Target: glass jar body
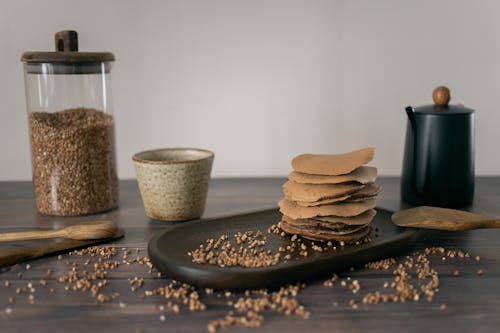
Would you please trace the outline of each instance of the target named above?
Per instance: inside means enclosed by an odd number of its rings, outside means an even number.
[[[93,214],[118,207],[118,181],[116,167],[115,134],[109,87],[110,71],[110,63],[104,62],[94,64],[24,63],[27,107],[30,135],[33,180],[36,203],[39,212],[50,215],[69,216]]]

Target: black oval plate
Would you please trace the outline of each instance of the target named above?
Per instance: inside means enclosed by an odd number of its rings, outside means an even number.
[[[227,217],[185,223],[175,228],[159,233],[150,240],[148,247],[149,256],[154,266],[168,277],[182,282],[201,287],[231,290],[274,288],[288,283],[299,282],[322,277],[370,262],[384,258],[396,256],[411,247],[418,235],[417,229],[403,228],[394,225],[391,221],[392,212],[377,208],[377,214],[372,222],[371,242],[357,246],[353,245],[345,246],[334,251],[315,252],[307,257],[295,256],[298,258],[287,261],[282,261],[274,266],[258,268],[230,267],[223,268],[213,265],[194,263],[188,253],[206,242],[208,238],[218,238],[223,234],[227,234],[230,240],[237,232],[261,230],[268,238],[266,246],[274,252],[281,246],[285,247],[291,243],[290,238],[267,233],[267,229],[273,224],[277,224],[281,218],[281,213],[275,209]],[[311,242],[307,240],[302,240],[308,247]]]

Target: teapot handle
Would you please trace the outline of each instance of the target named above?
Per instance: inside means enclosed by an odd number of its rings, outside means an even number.
[[[413,145],[412,149],[413,149],[412,153],[413,157],[413,166],[411,169],[412,171],[410,176],[411,182],[411,186],[413,189],[414,193],[416,193],[418,197],[423,198],[423,184],[422,177],[417,178],[419,175],[416,166],[418,153],[417,155],[417,142],[418,142],[415,114],[415,110],[412,106],[408,106],[405,108],[413,133]]]

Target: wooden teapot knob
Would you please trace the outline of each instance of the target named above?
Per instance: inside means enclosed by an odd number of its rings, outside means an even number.
[[[439,86],[434,89],[432,96],[434,102],[436,106],[447,106],[450,100],[450,90],[445,86]]]

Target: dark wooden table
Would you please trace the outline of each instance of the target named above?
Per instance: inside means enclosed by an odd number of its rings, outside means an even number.
[[[299,300],[311,314],[309,320],[269,312],[262,327],[254,329],[237,326],[220,332],[272,332],[276,331],[299,332],[485,332],[500,332],[500,230],[479,230],[466,232],[423,231],[414,250],[432,246],[440,246],[454,250],[461,249],[481,258],[479,262],[471,258],[465,261],[437,258],[433,266],[440,274],[440,288],[433,302],[426,301],[370,305],[359,303],[363,293],[380,288],[384,281],[392,279],[392,271],[371,270],[363,268],[341,274],[342,278],[358,279],[361,285],[359,296],[337,285],[331,288],[324,287],[322,281],[310,282],[298,296]],[[66,284],[57,282],[57,277],[71,270],[66,261],[80,260],[80,266],[85,259],[64,254],[61,261],[55,256],[40,259],[3,269],[0,274],[0,332],[204,332],[209,321],[223,317],[230,308],[221,293],[206,295],[200,291],[201,299],[207,306],[207,310],[200,312],[181,311],[178,315],[163,311],[158,306],[166,302],[158,297],[139,297],[144,291],[166,285],[168,280],[149,273],[146,266],[137,264],[125,265],[108,272],[106,293],[116,295],[110,302],[100,304],[88,293],[64,289]],[[253,179],[216,179],[212,182],[204,218],[221,216],[275,207],[280,196],[283,179],[271,178]],[[35,212],[31,182],[1,182],[0,187],[0,228],[2,232],[35,228],[53,228],[96,217],[63,218],[43,216]],[[114,244],[120,249],[131,249],[134,255],[144,255],[148,239],[157,232],[172,227],[175,223],[163,223],[152,221],[145,216],[135,181],[121,181],[120,186],[120,209],[96,216],[114,219],[125,231],[126,236]],[[500,217],[500,178],[478,178],[474,205],[469,210]],[[397,210],[404,206],[399,201],[399,180],[395,178],[382,178],[378,181],[384,188],[378,199],[378,206],[391,210]],[[137,291],[131,291],[129,279],[144,277],[144,286]],[[28,294],[22,291],[30,282],[35,298],[30,302]],[[360,306],[355,309],[348,302],[354,297]],[[460,269],[460,276],[456,277],[451,273],[456,269]],[[477,274],[479,268],[485,273],[481,276]],[[45,279],[46,285],[40,285],[40,279]],[[446,304],[446,310],[440,310],[441,304]],[[21,293],[16,295],[16,288],[21,288]],[[49,268],[52,272],[50,277],[46,273]]]

